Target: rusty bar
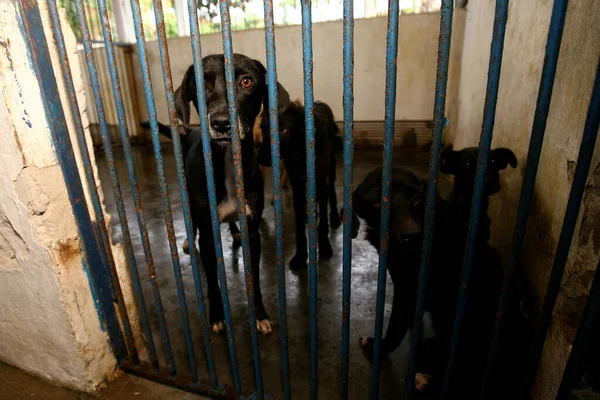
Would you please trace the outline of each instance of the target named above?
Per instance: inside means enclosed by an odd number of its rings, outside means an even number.
[[[535,334],[529,359],[525,385],[525,390],[529,390],[533,382],[544,346],[547,333],[550,326],[554,309],[568,257],[584,193],[600,125],[600,58],[598,64],[582,138],[577,162],[564,218],[549,281]]]
[[[446,399],[448,395],[453,367],[455,362],[456,353],[462,320],[464,313],[476,242],[485,186],[485,179],[494,125],[503,52],[509,1],[505,0],[496,0],[496,5],[491,46],[483,121],[479,147],[473,198],[470,215],[469,225],[463,262],[459,295],[453,329],[450,343],[449,356],[445,374],[442,395],[442,400]]]
[[[19,5],[19,14],[17,18],[26,43],[30,62],[39,83],[41,98],[56,157],[59,163],[77,227],[84,247],[84,252],[82,264],[90,279],[90,286],[100,321],[101,326],[107,329],[110,344],[117,359],[124,360],[127,356],[125,344],[112,300],[110,281],[103,264],[101,246],[95,235],[71,141],[65,116],[62,106],[42,21],[37,1],[31,0],[20,0]]]
[[[261,365],[256,318],[253,279],[260,279],[260,276],[253,276],[251,263],[250,250],[245,201],[244,178],[242,164],[241,140],[239,135],[237,122],[238,114],[235,93],[235,77],[231,31],[231,23],[229,11],[229,0],[219,0],[221,16],[221,24],[226,82],[229,117],[231,122],[231,143],[233,155],[235,176],[235,184],[237,196],[237,210],[239,218],[245,276],[249,318],[256,389],[258,398],[262,400],[264,396]]]
[[[354,139],[354,122],[353,117],[354,103],[354,19],[353,0],[343,0],[343,83],[344,141],[344,197],[343,258],[342,321],[341,386],[341,399],[348,400],[350,331],[351,293],[352,240],[352,217],[353,167]]]
[[[555,0],[550,21],[545,54],[533,123],[527,159],[515,225],[512,238],[508,265],[505,271],[502,296],[496,318],[492,340],[486,363],[484,377],[482,381],[481,396],[485,398],[487,381],[490,377],[501,337],[501,333],[504,322],[504,313],[509,303],[514,284],[516,270],[520,257],[521,249],[525,239],[528,218],[531,207],[538,168],[550,105],[562,38],[566,15],[568,0]]]
[[[433,126],[434,140],[431,148],[426,207],[425,214],[423,243],[421,253],[419,280],[414,321],[411,337],[411,348],[407,381],[407,395],[410,397],[414,388],[419,342],[422,335],[423,319],[425,308],[425,297],[426,293],[433,239],[437,192],[437,185],[439,173],[440,159],[445,118],[445,106],[450,54],[453,13],[453,0],[442,0],[440,20],[440,30],[438,42],[438,63],[437,68]]]
[[[59,55],[63,77],[65,81],[66,89],[79,147],[88,186],[95,214],[99,237],[104,250],[105,259],[112,278],[112,285],[122,323],[130,359],[136,363],[140,361],[133,337],[131,326],[115,264],[103,210],[96,184],[80,112],[76,91],[74,85],[64,38],[61,26],[56,0],[47,0],[54,35]]]
[[[269,126],[270,132],[273,175],[274,210],[276,249],[276,262],[278,274],[278,289],[280,324],[280,334],[282,357],[282,372],[284,399],[287,400],[291,399],[287,322],[286,289],[282,216],[282,195],[280,163],[279,111],[278,96],[275,40],[273,10],[273,0],[264,0],[265,37],[266,43],[267,79],[269,110]]]
[[[137,307],[140,314],[142,327],[145,335],[151,361],[157,371],[159,367],[157,356],[144,299],[135,257],[132,246],[125,208],[123,202],[119,179],[116,168],[114,156],[103,103],[99,80],[88,29],[82,0],[76,0],[75,4],[81,32],[88,72],[92,89],[96,110],[98,117],[103,145],[111,180],[125,247],[130,268]],[[162,311],[162,304],[156,283],[153,287],[155,293],[156,309],[160,320],[164,322],[164,315]],[[153,264],[149,261],[148,266],[153,271]]]
[[[198,103],[204,160],[210,210],[212,228],[217,264],[218,278],[220,286],[224,312],[226,329],[235,393],[239,397],[242,392],[236,353],[227,282],[220,231],[220,223],[218,215],[218,210],[212,160],[212,152],[208,124],[202,56],[200,42],[200,37],[197,16],[197,0],[188,0],[188,10],[190,26],[192,54],[197,92],[197,99]]]
[[[317,312],[317,286],[318,282],[317,235],[316,196],[315,140],[315,125],[313,112],[314,104],[313,81],[313,68],[311,0],[302,0],[301,4],[302,18],[303,69],[304,77],[304,102],[306,138],[307,196],[308,213],[309,255],[310,309],[310,389],[311,399],[317,399],[318,391],[318,335]]]
[[[390,187],[392,167],[393,142],[395,119],[396,87],[397,68],[398,34],[399,0],[389,0],[388,7],[388,20],[386,54],[386,76],[384,129],[382,183],[380,243],[378,275],[376,313],[374,340],[372,394],[372,400],[377,400],[379,395],[380,359],[386,284],[390,213]]]

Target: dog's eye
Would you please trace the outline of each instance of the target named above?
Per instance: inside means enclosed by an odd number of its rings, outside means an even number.
[[[251,79],[247,77],[244,77],[240,82],[241,87],[245,89],[247,89],[251,87],[253,83]]]

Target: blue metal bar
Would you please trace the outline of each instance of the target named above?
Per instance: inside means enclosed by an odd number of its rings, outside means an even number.
[[[239,218],[245,276],[249,318],[256,389],[258,398],[263,400],[264,396],[257,327],[257,322],[255,309],[254,288],[253,279],[260,279],[259,275],[254,278],[252,271],[245,201],[244,175],[243,174],[241,140],[239,136],[237,120],[238,114],[235,93],[235,86],[236,80],[234,66],[231,32],[231,23],[229,11],[229,0],[219,0],[221,16],[221,22],[227,95],[229,116],[231,122],[231,134],[233,158],[235,167],[235,184],[237,196],[237,210]]]
[[[445,118],[445,106],[450,54],[453,13],[453,0],[442,0],[441,8],[440,27],[438,46],[438,62],[436,80],[436,88],[433,123],[434,142],[431,149],[427,198],[424,226],[424,236],[421,255],[419,279],[416,308],[412,333],[411,348],[407,382],[407,394],[409,398],[414,388],[416,369],[416,361],[423,325],[423,319],[425,308],[425,295],[427,286],[434,231],[434,223],[436,211],[437,189],[443,133]]]
[[[343,31],[343,64],[344,72],[343,81],[344,85],[343,98],[344,126],[344,210],[343,247],[343,266],[342,331],[342,353],[341,358],[342,378],[341,399],[348,399],[350,328],[350,314],[352,250],[352,224],[353,206],[352,202],[353,184],[354,123],[353,119],[354,93],[354,23],[353,0],[344,0]]]
[[[87,25],[85,12],[82,0],[77,0],[75,4],[80,27],[89,77],[100,127],[100,131],[108,167],[110,172],[113,191],[129,265],[137,307],[140,314],[141,325],[146,337],[146,343],[148,347],[150,360],[157,373],[159,369],[158,360],[149,321],[144,298],[131,241],[130,234],[117,171],[101,93],[99,80]],[[162,326],[166,326],[162,309],[162,304],[155,277],[153,263],[147,259],[148,266],[153,285],[157,313]],[[175,373],[172,357],[168,340],[165,341],[167,353],[171,355],[169,363],[171,374]]]
[[[318,335],[317,312],[317,284],[318,278],[317,271],[318,267],[317,252],[317,227],[316,204],[316,180],[315,157],[315,127],[313,111],[314,105],[313,80],[312,26],[311,13],[311,0],[301,0],[302,24],[303,62],[304,84],[304,108],[305,112],[307,181],[307,188],[309,251],[310,313],[310,393],[313,400],[317,398],[318,380],[318,360],[317,347]]]
[[[483,122],[480,140],[473,198],[468,231],[458,299],[456,313],[450,345],[448,362],[445,373],[442,396],[442,400],[447,399],[450,383],[450,379],[455,361],[458,340],[465,307],[476,242],[485,186],[485,178],[495,119],[495,115],[500,77],[509,2],[508,0],[496,0],[496,4],[490,55]]]
[[[388,7],[388,25],[386,39],[386,77],[385,100],[384,135],[383,148],[382,171],[381,223],[378,276],[376,314],[374,339],[373,374],[371,396],[373,400],[377,400],[379,396],[380,361],[386,286],[389,232],[390,212],[390,187],[392,167],[393,142],[395,119],[396,89],[397,68],[398,34],[399,0],[389,0]]]
[[[70,137],[58,90],[37,1],[33,0],[19,0],[20,23],[26,39],[30,61],[33,67],[40,86],[43,106],[51,137],[57,159],[60,166],[75,219],[85,252],[83,265],[91,279],[91,285],[97,309],[100,315],[101,322],[107,329],[110,342],[117,360],[121,361],[126,358],[126,346],[112,301],[110,286],[110,280],[104,269],[99,242],[95,236]]]
[[[596,269],[585,307],[582,315],[581,322],[570,352],[556,400],[567,400],[571,399],[571,391],[575,389],[583,374],[586,361],[591,359],[589,351],[593,344],[597,339],[600,328],[600,262]]]
[[[226,330],[235,391],[238,397],[242,395],[240,377],[235,348],[235,344],[231,314],[223,252],[220,234],[220,225],[214,180],[214,173],[212,161],[212,154],[210,137],[208,125],[204,78],[200,40],[200,36],[197,18],[197,0],[188,0],[188,9],[190,26],[192,54],[197,92],[197,97],[199,112],[201,133],[210,211],[213,235],[217,264],[218,278],[220,286],[225,319]]]
[[[499,343],[504,319],[504,313],[510,300],[515,274],[526,232],[528,217],[530,211],[538,168],[549,110],[560,49],[567,8],[568,0],[555,0],[551,16],[543,67],[531,135],[523,183],[511,245],[510,256],[503,283],[503,290],[497,315],[490,350],[488,355],[484,377],[482,381],[481,398],[485,398],[487,382],[491,374]]]
[[[98,232],[104,251],[105,259],[112,278],[112,285],[124,331],[130,358],[135,363],[139,362],[138,354],[133,337],[131,326],[117,272],[108,235],[104,214],[98,192],[88,149],[76,93],[74,85],[64,38],[60,22],[56,0],[47,0],[51,23],[59,55],[63,77],[65,82],[79,147],[88,186],[95,213],[98,228]]]
[[[551,322],[553,312],[570,249],[573,235],[575,229],[584,192],[600,124],[600,60],[599,60],[581,143],[576,167],[569,197],[548,285],[537,328],[535,333],[529,360],[525,384],[525,390],[529,390],[535,376],[540,358],[542,353],[547,332]]]
[[[280,324],[280,334],[282,357],[282,370],[284,399],[291,399],[289,363],[287,321],[286,288],[282,217],[282,193],[280,167],[279,113],[278,96],[275,40],[273,10],[273,0],[264,0],[265,37],[266,43],[267,77],[269,109],[269,120],[273,175],[274,211],[276,246],[276,262],[278,273],[278,289]]]

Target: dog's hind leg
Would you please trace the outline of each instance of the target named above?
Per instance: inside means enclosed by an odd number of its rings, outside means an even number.
[[[230,222],[229,225],[229,229],[233,239],[232,246],[236,248],[241,246],[241,234],[235,222]]]
[[[295,172],[288,169],[290,180],[292,185],[293,203],[295,222],[296,248],[296,253],[290,262],[290,268],[294,270],[306,269],[307,253],[307,241],[305,232],[306,218],[306,189],[304,179],[301,172]]]
[[[330,165],[329,178],[329,194],[330,212],[329,216],[330,222],[330,226],[335,229],[341,226],[341,219],[338,211],[337,202],[337,198],[335,185],[336,177],[336,159],[334,154],[332,157],[332,161]]]
[[[213,233],[211,228],[211,224],[208,221],[200,225],[200,232],[198,240],[198,244],[200,249],[200,254],[207,282],[210,307],[209,313],[210,317],[210,322],[213,332],[218,333],[225,330],[223,305],[222,301],[217,272],[216,255],[214,245]]]
[[[327,259],[332,257],[333,253],[329,239],[329,226],[327,213],[328,209],[328,196],[329,188],[326,184],[326,180],[321,178],[317,184],[317,196],[319,207],[318,239],[318,243],[319,257],[323,259]]]

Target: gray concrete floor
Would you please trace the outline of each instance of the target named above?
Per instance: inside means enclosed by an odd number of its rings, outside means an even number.
[[[165,226],[153,152],[149,147],[135,147],[134,156],[148,229],[170,336],[175,354],[178,371],[188,372],[184,338]],[[334,256],[329,260],[320,262],[318,275],[319,365],[318,376],[320,399],[339,398],[340,388],[342,273],[342,228],[330,232]],[[353,243],[352,294],[351,302],[350,399],[365,399],[369,397],[371,383],[372,367],[358,346],[359,337],[373,335],[377,284],[377,252],[360,235]],[[272,183],[272,170],[267,170],[265,177],[266,185],[264,219],[261,230],[263,245],[261,280],[265,305],[275,331],[272,335],[260,338],[261,362],[265,392],[278,398],[282,397],[280,330],[278,307],[273,208],[270,203]],[[309,399],[309,293],[307,272],[293,273],[286,269],[288,328],[292,395],[298,399]],[[253,391],[255,386],[247,311],[242,256],[241,250],[233,250],[227,226],[221,228],[238,361],[244,391]],[[203,343],[199,327],[199,313],[195,298],[189,257],[181,251],[185,233],[174,160],[171,147],[165,146],[164,153],[186,294],[192,325],[196,359],[200,375],[208,378]],[[154,340],[163,364],[164,360],[152,295],[124,161],[121,150],[116,148],[118,171],[139,270],[154,334]],[[403,397],[405,369],[408,359],[408,344],[406,340],[388,361],[383,362],[380,384],[381,399],[398,399]],[[220,382],[232,383],[226,336],[212,334],[211,339]],[[108,210],[113,215],[113,239],[123,241],[107,169],[103,158],[99,157],[98,164]],[[355,154],[354,182],[359,183],[368,172],[381,163],[381,151],[357,150]],[[294,254],[294,227],[291,194],[284,196],[284,230],[286,263]],[[413,153],[401,152],[394,155],[394,162],[412,166],[416,172],[425,175],[427,170],[428,153]],[[341,162],[338,155],[338,174],[336,188],[338,196],[338,208],[342,206],[343,182]],[[388,278],[388,289],[386,293],[386,322],[389,315],[392,289]]]
[[[206,398],[127,374],[123,374],[96,392],[91,394],[79,392],[55,386],[39,378],[30,375],[14,367],[0,363],[0,397],[4,400],[39,399],[66,400],[90,400],[94,399],[117,400],[127,400],[131,399],[148,400],[166,399],[183,400],[201,400]]]

